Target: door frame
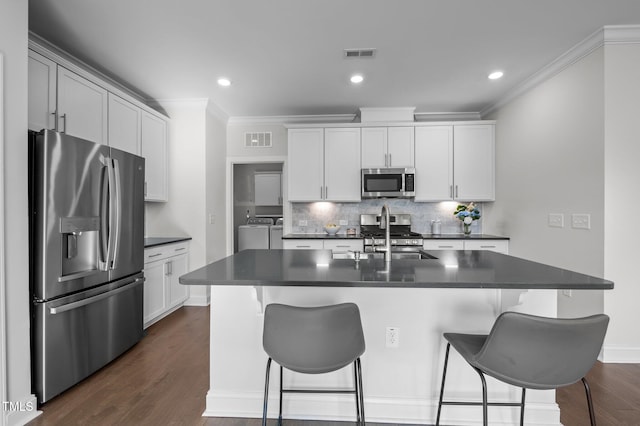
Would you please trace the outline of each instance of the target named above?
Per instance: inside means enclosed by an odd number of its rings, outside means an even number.
[[[234,202],[233,196],[234,192],[234,166],[244,164],[277,163],[282,163],[282,179],[283,201],[283,216],[284,222],[283,232],[290,228],[287,227],[287,221],[291,216],[291,206],[288,201],[287,190],[287,156],[248,156],[246,157],[227,157],[226,164],[226,173],[228,184],[226,188],[226,205],[227,209],[226,216],[226,226],[227,230],[226,243],[226,256],[232,255],[234,251],[234,222],[233,218]]]

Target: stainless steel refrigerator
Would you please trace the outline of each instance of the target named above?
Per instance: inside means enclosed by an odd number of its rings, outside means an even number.
[[[45,130],[29,134],[30,182],[30,226],[32,369],[33,390],[42,404],[98,370],[137,343],[143,337],[143,315],[144,187],[145,163],[142,157],[60,133]]]

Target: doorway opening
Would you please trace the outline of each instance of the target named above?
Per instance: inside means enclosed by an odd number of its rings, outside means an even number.
[[[277,228],[267,229],[263,232],[254,232],[257,230],[242,231],[243,237],[241,242],[239,238],[239,231],[249,222],[264,222],[267,227],[270,221],[274,226],[277,221],[283,217],[283,187],[282,180],[283,162],[266,162],[264,163],[233,163],[233,253],[237,252],[243,248],[242,246],[253,248],[277,248],[281,247],[281,236],[270,241],[269,233],[277,231]]]

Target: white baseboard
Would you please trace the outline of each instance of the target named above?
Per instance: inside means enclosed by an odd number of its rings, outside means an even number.
[[[605,345],[603,348],[600,359],[603,363],[640,363],[640,347],[636,347],[616,345]]]
[[[289,419],[333,421],[355,421],[355,403],[352,396],[336,395],[292,394],[286,396],[283,409],[285,418]],[[365,399],[365,414],[367,422],[397,423],[406,424],[434,424],[437,410],[437,400],[427,400],[392,398],[372,398]],[[206,407],[203,417],[225,417],[262,418],[263,393],[250,392],[242,393],[210,390],[206,398]],[[530,425],[561,426],[559,406],[555,403],[528,403],[526,407],[526,424]],[[481,407],[444,406],[441,421],[446,424],[467,425],[482,425]],[[490,407],[489,415],[492,425],[505,426],[518,423],[520,414],[518,407]],[[278,403],[276,394],[269,397],[269,418],[277,418]]]
[[[191,296],[184,302],[184,306],[208,306],[210,303],[210,297],[201,295],[196,295],[198,296]]]
[[[21,426],[25,425],[43,413],[37,410],[37,400],[35,395],[30,395],[19,401],[3,402],[2,412],[5,417],[5,424],[9,426]]]

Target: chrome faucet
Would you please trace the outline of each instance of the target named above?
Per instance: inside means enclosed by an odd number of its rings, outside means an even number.
[[[376,251],[382,251],[385,253],[384,256],[385,262],[391,262],[391,254],[390,224],[390,216],[389,209],[386,203],[382,207],[380,222],[380,229],[385,229],[385,244],[384,248],[376,248]]]

